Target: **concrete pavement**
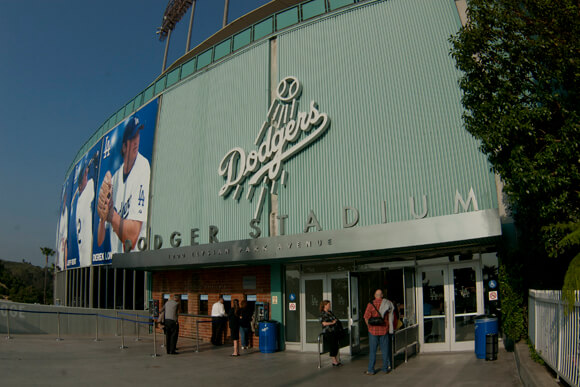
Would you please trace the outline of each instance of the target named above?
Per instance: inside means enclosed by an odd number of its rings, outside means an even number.
[[[257,385],[262,386],[375,386],[379,384],[397,386],[521,386],[513,353],[506,352],[501,345],[497,361],[477,360],[473,352],[429,354],[420,354],[409,358],[408,364],[400,359],[394,371],[389,374],[378,373],[373,376],[364,376],[369,356],[343,357],[343,367],[332,367],[328,355],[323,355],[323,367],[318,369],[318,356],[313,353],[302,353],[287,351],[270,354],[263,354],[256,350],[247,350],[239,357],[230,357],[232,350],[231,346],[215,347],[203,343],[199,352],[195,352],[195,341],[181,338],[178,343],[179,355],[166,355],[161,346],[162,337],[157,337],[158,357],[153,358],[153,342],[150,335],[138,342],[133,337],[125,339],[126,349],[120,349],[121,337],[107,337],[98,342],[89,337],[64,337],[64,341],[56,341],[54,336],[44,335],[18,335],[9,341],[0,336],[0,386],[165,386],[174,383],[178,385],[237,386]],[[380,354],[376,364],[380,368]]]

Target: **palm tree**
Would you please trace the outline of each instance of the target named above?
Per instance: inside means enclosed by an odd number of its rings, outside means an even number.
[[[52,249],[47,247],[41,247],[42,254],[46,257],[45,269],[44,272],[44,304],[46,304],[46,294],[47,278],[47,274],[48,260],[49,256],[53,256],[56,252]]]

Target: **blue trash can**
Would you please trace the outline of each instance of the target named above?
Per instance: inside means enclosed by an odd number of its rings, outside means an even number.
[[[277,350],[278,332],[278,323],[275,321],[271,321],[267,322],[259,322],[259,348],[260,352],[265,353],[272,353]]]
[[[486,335],[491,334],[498,334],[498,319],[494,317],[488,317],[484,318],[479,318],[475,320],[475,354],[478,359],[486,359]]]

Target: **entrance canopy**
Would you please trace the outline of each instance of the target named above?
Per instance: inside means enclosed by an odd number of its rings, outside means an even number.
[[[267,261],[308,257],[317,258],[347,254],[366,253],[374,251],[404,250],[445,245],[452,245],[494,240],[501,236],[501,225],[497,209],[492,209],[409,221],[300,234],[213,243],[207,244],[118,254],[114,254],[112,266],[116,268],[129,268],[149,270],[157,270],[183,267],[202,266],[221,264],[256,263]]]

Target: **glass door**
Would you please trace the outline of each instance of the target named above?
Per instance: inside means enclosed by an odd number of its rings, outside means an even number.
[[[349,313],[350,313],[349,319],[350,325],[350,352],[352,356],[360,352],[360,313],[359,306],[358,283],[359,278],[357,273],[349,272],[349,283],[350,305]]]
[[[483,287],[478,266],[471,264],[468,265],[454,266],[449,269],[450,275],[449,281],[453,291],[451,295],[450,320],[452,333],[451,342],[451,350],[474,350],[475,330],[475,320],[476,316],[483,313]]]
[[[347,329],[349,320],[349,287],[348,278],[346,273],[339,273],[335,274],[321,274],[302,276],[302,290],[301,294],[302,300],[301,304],[303,317],[301,327],[302,347],[304,351],[317,351],[317,344],[318,336],[322,330],[319,320],[320,315],[320,311],[319,307],[322,300],[330,300],[332,311],[337,318],[341,320],[344,328]]]
[[[328,295],[325,291],[326,280],[325,275],[302,277],[301,305],[303,309],[301,313],[303,317],[301,327],[302,346],[304,351],[317,351],[317,340],[321,330],[321,326],[319,321],[320,313],[319,307],[321,300],[328,299]]]
[[[429,267],[421,268],[418,272],[418,282],[422,285],[418,288],[417,300],[422,307],[419,311],[420,315],[420,335],[423,351],[441,351],[474,350],[474,330],[475,317],[483,312],[483,288],[479,264],[470,262],[465,264]]]
[[[422,289],[417,296],[419,303],[422,307],[420,311],[422,318],[420,326],[420,337],[423,344],[422,349],[427,352],[430,351],[449,351],[449,323],[447,313],[447,301],[449,298],[449,288],[447,284],[448,276],[448,268],[444,266],[423,268],[418,271],[419,278],[417,282],[423,285],[417,289]]]

